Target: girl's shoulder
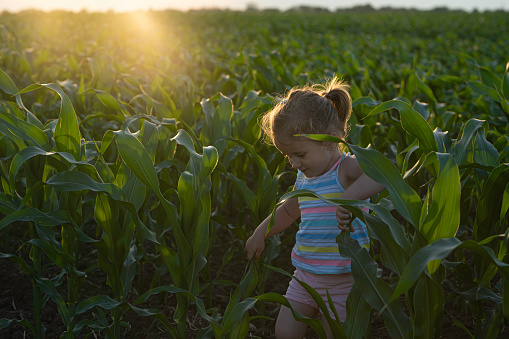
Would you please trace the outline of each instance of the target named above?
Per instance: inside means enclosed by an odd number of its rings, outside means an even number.
[[[352,154],[348,152],[342,152],[341,157],[339,161],[338,168],[337,167],[338,172],[343,171],[348,171],[350,167],[356,164],[358,164],[356,157]]]
[[[338,176],[341,184],[345,189],[349,187],[351,183],[352,183],[360,177],[363,173],[357,160],[355,156],[349,153],[345,153],[343,158],[339,166],[338,172]]]

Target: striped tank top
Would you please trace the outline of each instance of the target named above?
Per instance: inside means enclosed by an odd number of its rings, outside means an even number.
[[[298,197],[301,219],[296,237],[296,243],[292,251],[292,264],[297,268],[315,274],[339,274],[352,272],[350,260],[341,256],[338,249],[338,245],[335,240],[337,236],[341,231],[337,226],[336,213],[336,206],[330,205],[315,197]],[[339,180],[338,171],[341,161],[346,157],[350,157],[350,154],[343,153],[340,159],[323,175],[308,179],[302,172],[298,171],[295,189],[308,189],[326,198],[340,198],[345,190]],[[369,250],[369,240],[366,225],[357,218],[352,222],[356,232],[351,233],[351,238],[357,240],[361,246]]]

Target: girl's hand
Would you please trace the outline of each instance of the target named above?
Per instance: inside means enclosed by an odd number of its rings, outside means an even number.
[[[336,214],[337,224],[338,228],[342,230],[343,231],[348,231],[353,232],[355,231],[353,225],[350,224],[352,220],[352,218],[351,214],[348,210],[341,206],[338,206],[336,210]],[[348,227],[349,224],[351,225]]]
[[[263,233],[260,237],[260,235],[258,235],[256,231],[246,242],[245,247],[247,255],[247,260],[251,260],[254,256],[255,260],[258,260],[265,246],[265,238]]]

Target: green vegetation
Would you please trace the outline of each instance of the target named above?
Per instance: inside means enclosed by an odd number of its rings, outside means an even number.
[[[471,338],[496,338],[509,319],[509,228],[506,216],[509,205],[509,80],[507,47],[508,13],[418,12],[364,12],[306,13],[193,11],[185,13],[171,11],[119,14],[26,11],[0,14],[0,259],[13,261],[33,285],[33,319],[0,316],[0,334],[16,323],[28,329],[35,338],[42,338],[47,330],[41,317],[47,305],[55,305],[63,325],[62,339],[96,335],[111,338],[129,337],[131,315],[157,320],[171,338],[189,337],[188,317],[201,317],[203,325],[191,335],[198,338],[241,338],[247,336],[250,324],[268,324],[275,315],[265,302],[288,304],[282,296],[265,289],[265,283],[286,273],[271,266],[288,237],[284,234],[270,238],[260,262],[246,264],[242,246],[253,230],[285,197],[312,194],[304,191],[286,192],[295,176],[276,149],[263,142],[257,119],[289,87],[318,82],[339,73],[350,84],[354,102],[348,144],[366,173],[388,188],[369,203],[337,200],[366,222],[373,245],[368,254],[345,232],[337,238],[341,254],[351,258],[355,284],[348,302],[348,316],[344,325],[328,318],[338,338],[370,337],[370,322],[380,316],[392,338],[432,338],[440,335],[444,319],[450,319]],[[174,304],[172,315],[141,304],[155,299]],[[215,304],[215,291],[228,286],[232,292],[225,308]],[[236,262],[246,269],[233,282],[223,270]],[[324,332],[320,320],[304,319],[319,334]],[[101,279],[96,291],[83,290],[90,279]],[[467,315],[473,323],[462,323],[456,315]],[[454,313],[443,306],[447,303],[454,305]],[[363,213],[359,207],[369,207],[372,213]]]

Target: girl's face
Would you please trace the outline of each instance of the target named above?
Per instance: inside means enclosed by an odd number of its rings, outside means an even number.
[[[310,178],[319,176],[327,172],[339,159],[341,155],[339,149],[336,147],[326,147],[325,144],[304,138],[292,137],[294,138],[278,138],[273,141],[276,147],[289,161],[293,168],[300,170],[306,177]]]

